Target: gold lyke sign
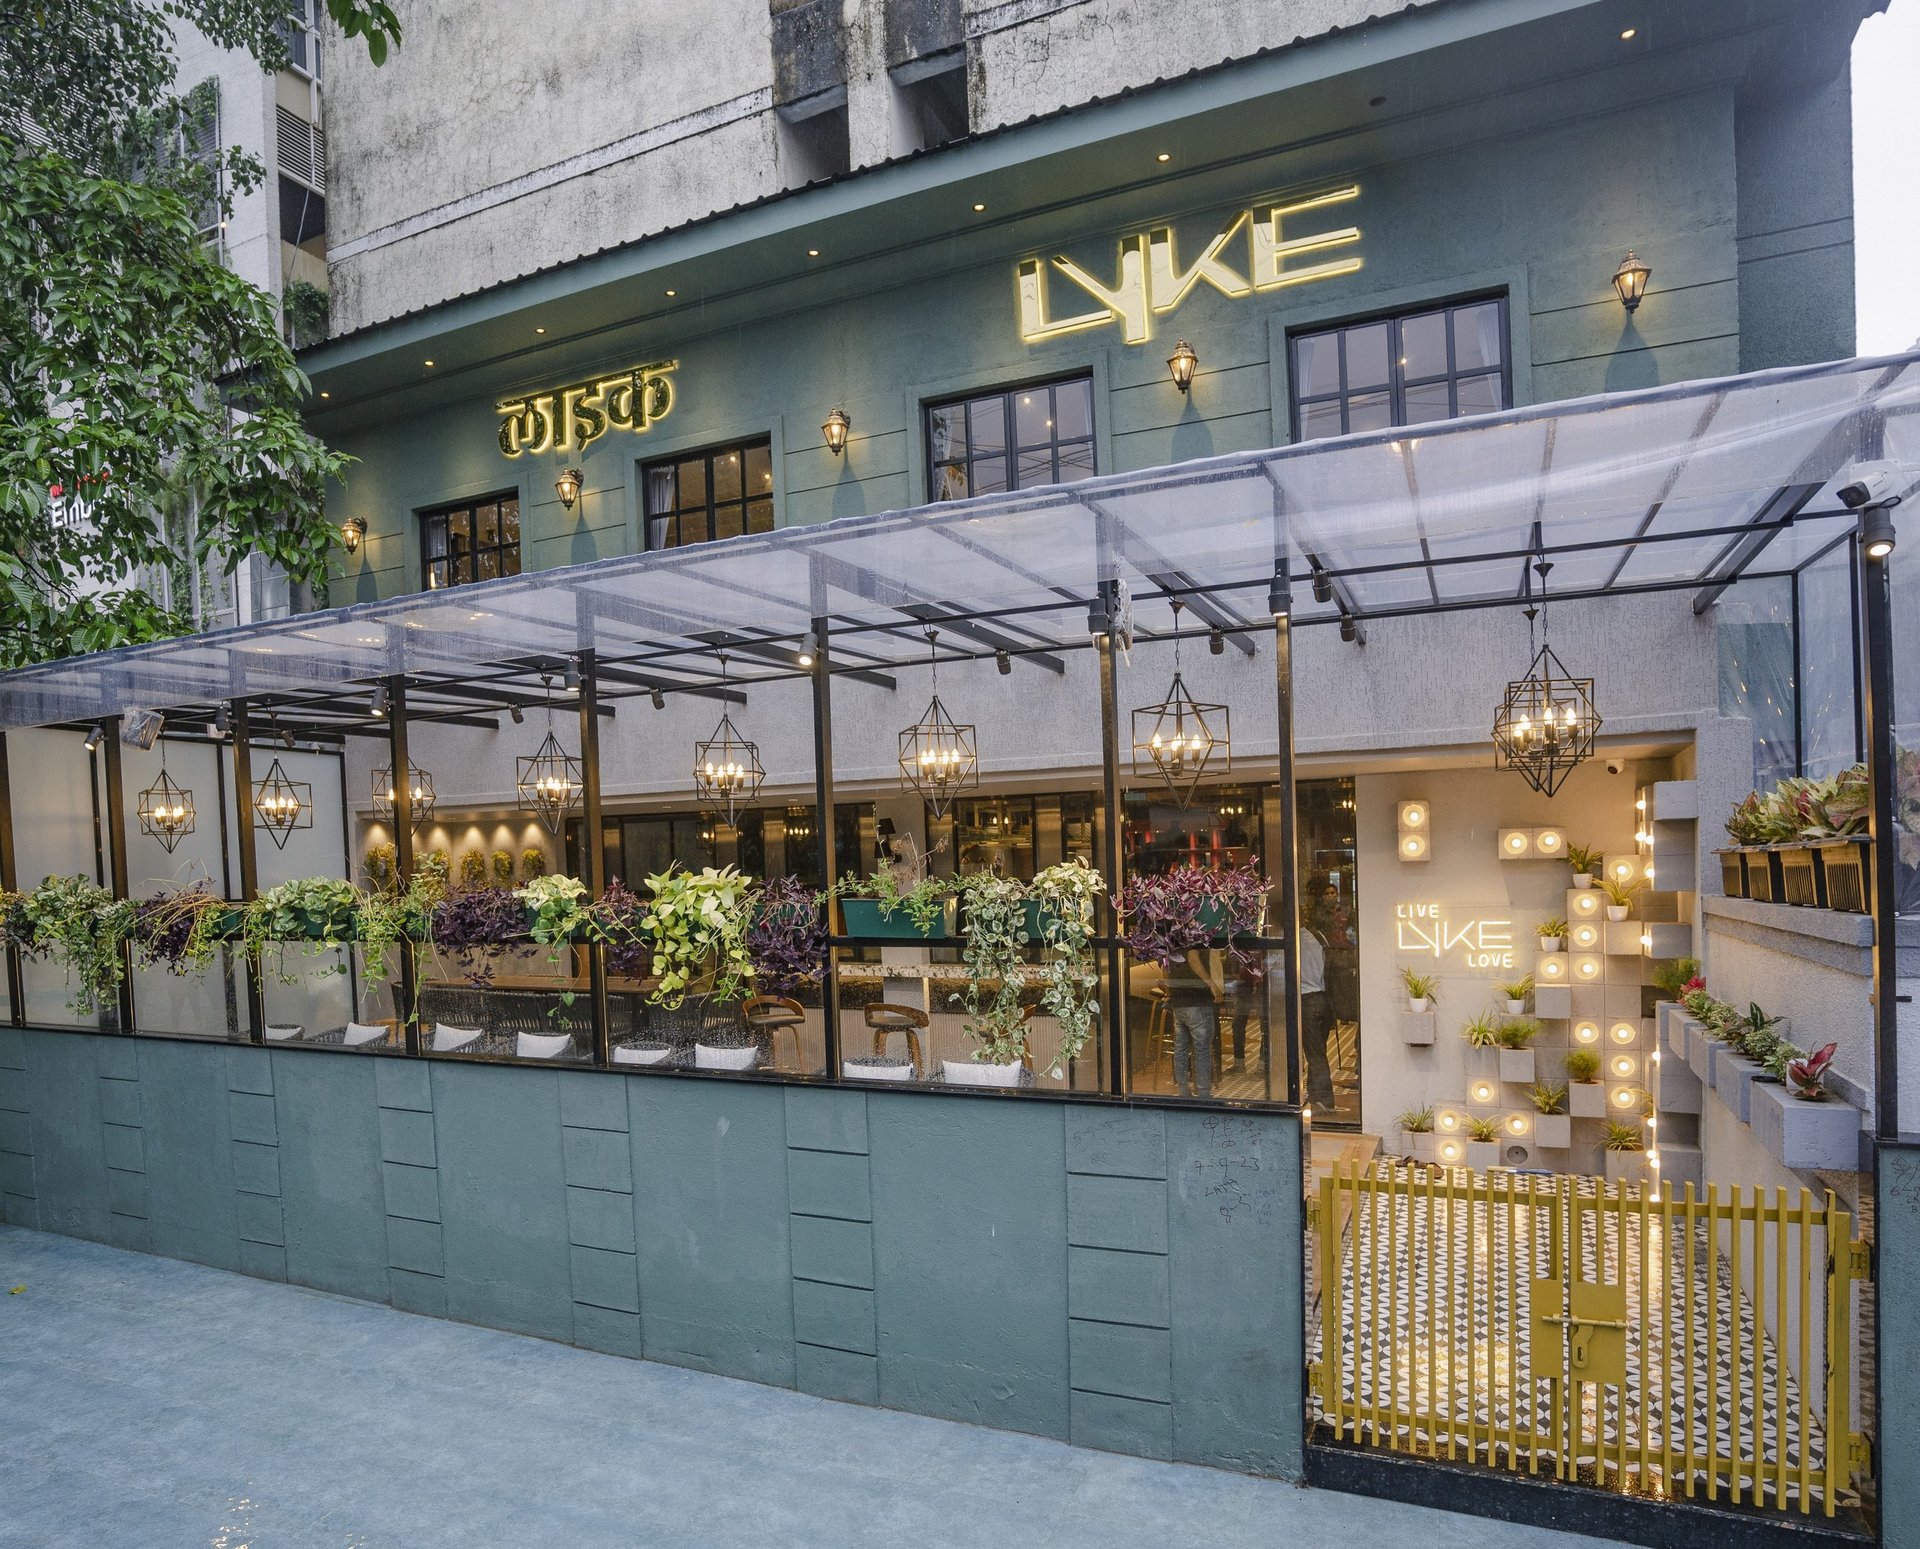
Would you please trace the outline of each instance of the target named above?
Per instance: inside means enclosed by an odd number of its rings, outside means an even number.
[[[1357,254],[1314,263],[1300,262],[1310,255],[1359,244],[1361,232],[1353,226],[1291,238],[1283,236],[1283,222],[1294,216],[1357,199],[1357,183],[1265,209],[1244,211],[1208,243],[1190,267],[1180,268],[1171,226],[1125,236],[1120,243],[1118,276],[1110,287],[1068,257],[1023,260],[1016,269],[1021,338],[1035,342],[1119,322],[1127,344],[1145,343],[1151,338],[1151,316],[1172,311],[1202,282],[1230,298],[1350,274],[1363,267]],[[1049,270],[1059,273],[1101,304],[1099,310],[1058,318],[1049,317]],[[1246,231],[1251,270],[1245,276],[1228,265],[1222,254]]]

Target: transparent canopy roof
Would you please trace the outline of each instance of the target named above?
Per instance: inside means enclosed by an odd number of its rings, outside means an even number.
[[[1833,489],[1853,461],[1880,458],[1920,464],[1920,351],[1904,356],[1767,372],[1238,454],[1048,488],[860,517],[567,567],[50,663],[0,675],[0,729],[98,719],[133,707],[203,711],[235,697],[293,706],[400,673],[432,695],[552,667],[586,647],[640,688],[710,686],[718,677],[715,647],[787,669],[816,617],[830,618],[836,667],[871,671],[925,659],[924,621],[967,646],[1029,650],[1082,641],[1100,582],[1125,581],[1142,635],[1171,627],[1166,595],[1186,593],[1202,622],[1231,626],[1267,616],[1269,582],[1284,564],[1292,578],[1296,623],[1510,603],[1525,592],[1530,558],[1546,553],[1556,598],[1619,589],[1721,585],[1741,575],[1793,570],[1823,553],[1851,528]]]

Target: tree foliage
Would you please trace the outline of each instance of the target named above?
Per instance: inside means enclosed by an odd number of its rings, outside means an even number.
[[[322,490],[346,463],[307,433],[300,414],[309,387],[283,340],[272,299],[227,270],[204,236],[209,214],[263,176],[258,162],[238,150],[192,155],[211,104],[204,93],[176,90],[171,25],[186,21],[219,46],[247,51],[267,70],[285,64],[284,0],[0,0],[0,616],[0,667],[181,632],[198,622],[141,584],[141,567],[210,563],[230,572],[248,552],[265,555],[299,581],[323,575],[330,537]],[[384,0],[326,0],[333,23],[380,61],[400,28]]]

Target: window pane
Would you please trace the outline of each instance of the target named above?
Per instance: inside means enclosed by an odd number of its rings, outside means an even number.
[[[742,471],[739,451],[716,453],[713,460],[713,498],[716,502],[740,499],[742,491]]]
[[[1036,450],[1017,453],[1017,489],[1026,489],[1053,483],[1053,460],[1051,449]]]
[[[1005,400],[1001,394],[977,400],[968,405],[968,428],[971,441],[971,449],[974,453],[999,451],[1006,447]]]
[[[1007,487],[1005,459],[1000,457],[979,458],[971,464],[972,487],[964,493],[975,495],[1005,491]]]
[[[1339,436],[1342,432],[1341,401],[1336,399],[1300,405],[1299,416],[1300,422],[1299,439],[1304,441]]]
[[[502,551],[500,560],[499,573],[504,576],[514,576],[521,573],[521,554],[517,544]]]
[[[492,547],[500,543],[500,535],[497,504],[487,503],[476,508],[474,516],[476,527],[476,540],[479,545]]]
[[[963,499],[969,493],[966,467],[963,462],[955,461],[941,464],[934,470],[934,486],[931,498],[936,502]]]
[[[1056,439],[1069,440],[1091,436],[1093,432],[1092,417],[1091,382],[1084,379],[1057,384],[1054,390],[1056,427]]]
[[[1346,334],[1347,387],[1350,392],[1357,389],[1387,385],[1389,349],[1388,325],[1383,322],[1349,330]]]
[[[661,516],[671,512],[676,505],[676,467],[671,464],[653,466],[647,469],[644,482],[646,512],[651,516]]]
[[[1455,310],[1453,318],[1456,370],[1467,371],[1482,367],[1502,365],[1505,357],[1503,330],[1501,324],[1503,308],[1499,302],[1487,302]]]
[[[1033,388],[1016,394],[1014,410],[1018,445],[1023,448],[1046,444],[1051,438],[1051,394],[1047,388]]]
[[[444,557],[446,550],[446,531],[444,519],[438,518],[428,518],[425,523],[423,534],[423,546],[425,555],[430,561]]]
[[[1385,391],[1354,394],[1348,401],[1348,428],[1352,433],[1387,428],[1391,422],[1390,397]]]
[[[1499,374],[1493,373],[1463,378],[1457,383],[1458,412],[1462,415],[1491,412],[1505,407],[1503,382]]]
[[[1406,410],[1404,423],[1411,425],[1446,419],[1451,416],[1449,387],[1445,380],[1434,383],[1410,386],[1406,390]]]
[[[756,533],[763,533],[772,531],[774,527],[773,501],[766,499],[750,501],[748,508],[748,531]]]
[[[931,458],[937,463],[964,456],[967,450],[966,415],[965,405],[948,405],[929,409],[929,434]]]
[[[1340,390],[1338,336],[1335,332],[1304,337],[1295,341],[1294,362],[1294,391],[1298,397],[1314,397],[1336,393]]]
[[[1437,312],[1407,318],[1401,325],[1401,368],[1406,379],[1445,375],[1447,368],[1446,314]]]
[[[684,510],[702,507],[706,504],[708,497],[705,457],[698,457],[685,460],[678,465],[678,508]]]
[[[501,541],[517,545],[520,536],[518,496],[501,499],[499,504]]]
[[[751,496],[758,496],[770,492],[772,485],[771,459],[770,446],[762,444],[746,447],[747,493]]]
[[[470,548],[471,536],[471,522],[469,510],[462,510],[448,513],[446,519],[450,550],[456,553],[466,552]]]
[[[718,538],[736,536],[744,532],[744,507],[739,505],[723,505],[715,508],[714,516],[713,537]]]
[[[498,551],[490,549],[482,552],[477,559],[477,574],[479,579],[486,580],[497,578],[500,574],[500,561]]]
[[[1094,445],[1090,441],[1059,448],[1059,478],[1062,483],[1092,477],[1095,471]]]

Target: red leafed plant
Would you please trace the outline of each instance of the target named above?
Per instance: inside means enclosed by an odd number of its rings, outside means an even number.
[[[1831,1066],[1837,1049],[1837,1043],[1831,1042],[1806,1056],[1787,1061],[1785,1068],[1786,1080],[1796,1097],[1805,1100],[1823,1100],[1828,1095],[1824,1085],[1824,1077]]]

